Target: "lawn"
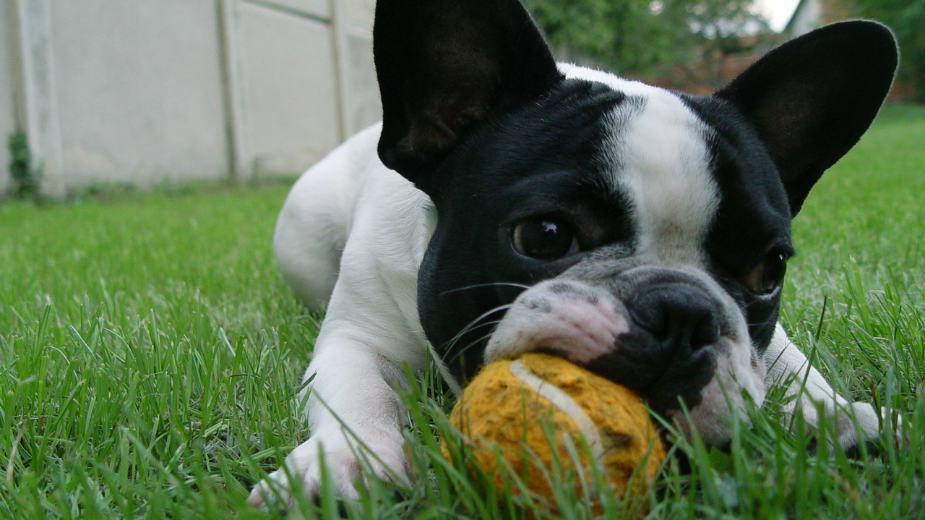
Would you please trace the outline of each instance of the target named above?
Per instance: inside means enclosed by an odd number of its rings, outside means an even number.
[[[269,244],[275,218],[287,188],[266,186],[129,194],[40,207],[16,201],[0,202],[0,518],[267,518],[244,504],[249,488],[308,434],[297,413],[295,390],[310,353],[318,319],[301,310],[275,270]],[[752,428],[737,428],[731,451],[707,450],[697,443],[679,442],[674,448],[690,457],[694,470],[684,474],[675,461],[666,464],[653,491],[646,497],[652,518],[925,518],[925,243],[925,112],[921,107],[888,107],[859,145],[824,177],[793,224],[798,255],[791,263],[782,317],[791,334],[840,391],[856,400],[871,401],[903,412],[903,445],[884,434],[881,455],[852,460],[809,435],[781,428],[775,407],[782,399],[772,392],[768,408],[749,412]],[[293,517],[343,514],[352,518],[525,517],[520,498],[485,496],[478,478],[467,478],[443,464],[433,434],[443,423],[428,419],[446,400],[427,387],[407,396],[413,426],[407,432],[411,462],[418,475],[410,489],[395,490],[375,480],[359,502],[339,505],[325,492],[318,505],[303,500],[289,512]],[[581,500],[563,496],[561,517],[588,518],[591,513]],[[606,514],[617,517],[622,504],[607,502]]]

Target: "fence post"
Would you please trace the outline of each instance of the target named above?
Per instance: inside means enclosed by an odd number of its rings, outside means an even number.
[[[50,20],[50,0],[17,0],[17,13],[20,36],[20,59],[22,74],[22,96],[25,127],[29,145],[37,166],[41,170],[40,193],[55,198],[64,198],[67,187],[61,171],[61,132],[57,102],[52,34]]]
[[[249,155],[245,149],[245,140],[242,134],[245,127],[245,113],[242,106],[242,86],[237,46],[239,17],[238,6],[239,0],[217,0],[218,25],[220,36],[219,48],[221,53],[220,60],[222,68],[222,93],[224,98],[225,118],[225,134],[228,146],[229,179],[234,182],[241,180],[245,173],[244,168],[241,161]]]
[[[330,0],[331,26],[334,54],[334,63],[335,71],[338,115],[340,123],[338,140],[343,141],[349,136],[348,132],[351,127],[348,118],[349,111],[347,106],[348,98],[345,90],[350,87],[347,82],[347,64],[346,51],[347,53],[342,0]]]

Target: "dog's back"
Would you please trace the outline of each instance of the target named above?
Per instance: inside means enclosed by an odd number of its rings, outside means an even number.
[[[354,264],[358,261],[376,265],[356,266],[355,272],[387,272],[390,279],[410,279],[412,288],[407,302],[401,302],[401,307],[414,307],[414,280],[433,226],[432,207],[426,195],[415,189],[408,180],[383,166],[376,153],[376,147],[381,131],[381,124],[375,124],[349,139],[314,166],[301,175],[288,195],[276,224],[273,240],[273,248],[280,271],[299,299],[311,310],[320,311],[326,308],[338,276],[351,267],[342,264],[343,251],[351,238],[366,250],[352,256]],[[416,309],[408,308],[409,318],[416,322]],[[366,284],[370,291],[375,292],[372,284]],[[371,208],[384,208],[388,211],[376,211]]]
[[[288,195],[276,224],[273,240],[273,249],[281,272],[300,300],[312,310],[323,310],[331,294],[338,274],[340,259],[352,222],[353,211],[360,188],[371,171],[382,167],[374,153],[381,125],[377,124],[353,136],[300,176]]]

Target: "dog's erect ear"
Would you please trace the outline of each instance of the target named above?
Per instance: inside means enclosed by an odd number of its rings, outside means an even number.
[[[477,123],[536,98],[562,78],[549,50],[528,14],[517,0],[379,0],[376,9],[374,32],[374,55],[383,108],[383,127],[378,150],[383,163],[426,189],[430,182],[428,169],[441,159]]]
[[[820,176],[853,146],[870,125],[890,88],[897,63],[896,41],[889,29],[879,23],[867,21],[850,21],[828,25],[784,44],[767,54],[715,95],[734,103],[752,123],[771,155],[779,171],[788,196],[792,215],[796,215],[809,192]]]

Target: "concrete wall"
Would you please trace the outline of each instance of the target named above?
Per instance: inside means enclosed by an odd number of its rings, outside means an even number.
[[[241,3],[234,38],[239,60],[240,116],[238,127],[240,133],[242,166],[258,173],[291,172],[300,170],[332,148],[340,139],[340,118],[334,42],[327,24],[311,18],[294,16],[257,4]]]
[[[217,178],[228,173],[227,144],[222,131],[226,123],[221,93],[222,69],[217,20],[210,2],[182,0],[134,1],[84,0],[50,3],[51,64],[57,103],[57,117],[59,130],[60,162],[45,172],[48,190],[94,182],[128,182],[145,185],[163,180],[188,177]]]
[[[16,119],[15,108],[17,104],[15,97],[15,76],[6,71],[14,70],[13,61],[16,55],[15,49],[16,39],[11,29],[15,27],[13,23],[14,12],[8,4],[0,3],[0,196],[10,188],[10,175],[8,170],[9,156],[7,142],[8,137],[16,128]]]
[[[348,137],[381,118],[381,109],[372,51],[372,31],[375,0],[347,0],[333,4],[342,10],[339,17],[339,46],[341,53],[342,89],[345,100],[344,124]]]
[[[21,126],[27,130],[31,150],[43,169],[41,191],[55,197],[92,184],[130,184],[144,187],[166,181],[189,179],[246,178],[256,175],[300,173],[346,137],[379,118],[378,98],[371,58],[372,0],[69,0],[1,0],[15,22],[0,25],[19,44],[18,61],[0,58],[0,131],[7,135],[3,110],[21,114]],[[25,86],[20,100],[5,94],[5,84],[15,85],[18,80]]]

